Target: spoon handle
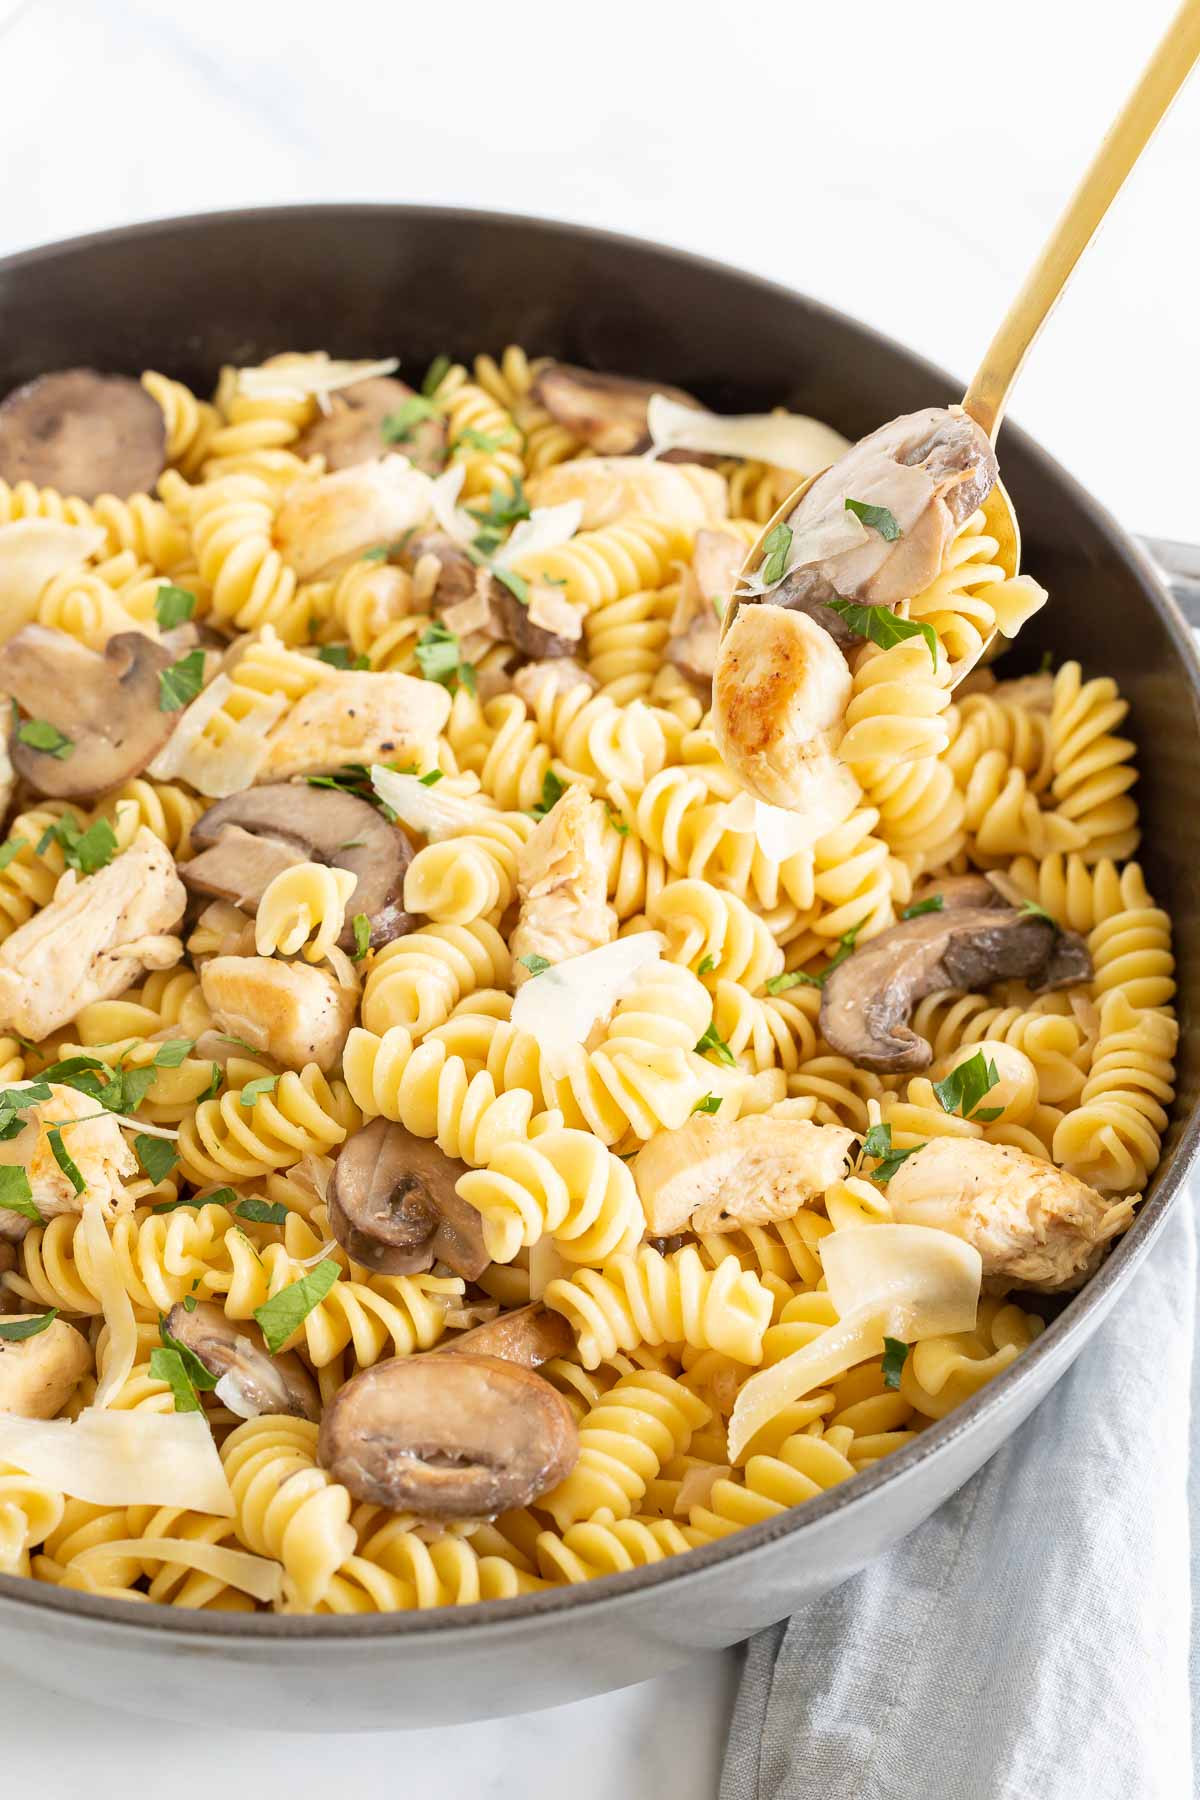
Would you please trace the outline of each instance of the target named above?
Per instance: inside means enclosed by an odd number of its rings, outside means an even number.
[[[1184,0],[1102,144],[996,332],[964,397],[963,408],[995,441],[1010,393],[1026,356],[1110,206],[1200,56],[1200,0]]]

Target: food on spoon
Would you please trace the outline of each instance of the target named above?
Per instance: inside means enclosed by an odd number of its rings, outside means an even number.
[[[909,1155],[889,1180],[886,1194],[895,1220],[948,1231],[974,1245],[982,1255],[985,1286],[1002,1292],[1014,1286],[1047,1293],[1077,1289],[1099,1264],[1107,1243],[1131,1224],[1134,1200],[1103,1196],[1066,1171],[1012,1146],[950,1137],[934,1139]]]
[[[319,1446],[320,1463],[359,1500],[436,1519],[484,1518],[533,1502],[563,1479],[578,1458],[578,1434],[573,1414],[563,1397],[540,1376],[514,1363],[490,1356],[433,1354],[386,1361],[358,1373],[340,1389],[323,1416]]]
[[[330,473],[380,459],[386,444],[385,425],[389,419],[403,418],[407,407],[419,399],[412,388],[396,378],[382,375],[366,378],[329,395],[326,411],[302,433],[295,446],[296,454],[305,458],[319,453],[324,459]],[[417,469],[432,477],[440,472],[445,460],[447,437],[445,420],[432,412],[413,419],[395,445]]]
[[[416,1137],[400,1124],[378,1117],[350,1138],[337,1157],[328,1198],[330,1227],[337,1240],[355,1261],[381,1275],[404,1275],[423,1272],[440,1260],[465,1279],[475,1280],[489,1264],[479,1212],[458,1197],[455,1185],[467,1165],[444,1154],[432,1141]]]
[[[954,904],[906,919],[862,945],[828,974],[821,989],[820,1028],[831,1048],[866,1068],[892,1073],[921,1071],[933,1061],[932,1047],[906,1022],[920,998],[943,989],[973,992],[992,982],[1015,977],[1043,990],[1090,979],[1092,965],[1084,942],[1038,911],[1007,905],[997,892],[995,902],[984,905]]]
[[[849,1129],[797,1119],[755,1114],[727,1124],[717,1115],[697,1114],[679,1129],[657,1132],[640,1151],[632,1166],[646,1217],[647,1237],[670,1237],[682,1230],[730,1232],[748,1224],[764,1224],[789,1217],[822,1193],[843,1174],[855,1137]]]
[[[101,654],[61,630],[29,623],[0,647],[0,691],[13,699],[27,717],[15,730],[10,752],[15,770],[41,793],[53,797],[91,797],[140,774],[169,739],[179,714],[161,707],[161,678],[174,661],[170,650],[137,631],[112,635]]]
[[[0,1413],[32,1419],[51,1419],[57,1415],[91,1365],[92,1354],[86,1338],[72,1325],[59,1317],[29,1337],[14,1340],[0,1335]],[[3,1323],[7,1330],[43,1315],[23,1313],[4,1315]]]
[[[583,785],[572,784],[543,818],[517,855],[517,880],[521,909],[511,936],[514,987],[532,978],[539,968],[558,963],[611,942],[617,932],[617,916],[607,901],[607,867],[603,850],[605,815],[603,804],[592,799]]]
[[[691,563],[681,578],[677,603],[670,622],[666,656],[685,676],[702,686],[712,681],[716,668],[722,621],[745,555],[745,544],[730,533],[705,528],[697,532]]]
[[[12,486],[25,481],[91,502],[105,492],[122,496],[153,491],[166,463],[166,428],[161,408],[136,379],[75,367],[43,375],[10,392],[0,404],[0,479]]]
[[[200,1301],[190,1307],[178,1302],[167,1315],[166,1328],[173,1342],[191,1352],[218,1381],[217,1396],[241,1418],[250,1418],[265,1413],[318,1420],[321,1412],[319,1389],[295,1352],[268,1352],[259,1328],[248,1321],[228,1319],[218,1305]]]

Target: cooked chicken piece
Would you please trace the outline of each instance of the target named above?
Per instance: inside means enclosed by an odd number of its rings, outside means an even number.
[[[0,1414],[12,1414],[31,1419],[54,1419],[91,1364],[92,1352],[83,1334],[60,1317],[34,1336],[16,1341],[0,1341]],[[5,1323],[12,1324],[23,1318],[36,1318],[38,1314],[7,1315]]]
[[[548,691],[555,696],[570,692],[582,684],[594,692],[599,685],[593,676],[571,657],[563,657],[528,663],[518,670],[512,680],[512,687],[530,708],[535,708]]]
[[[680,1128],[656,1133],[631,1164],[646,1216],[648,1237],[668,1237],[683,1229],[722,1232],[790,1217],[843,1175],[855,1134],[847,1129],[758,1113],[725,1124],[718,1115],[697,1114]]]
[[[603,849],[605,814],[602,802],[592,800],[583,786],[572,784],[536,828],[519,853],[517,865],[520,912],[511,940],[515,986],[531,978],[532,972],[522,959],[537,955],[554,964],[611,942],[617,931],[617,914],[607,903],[607,867]]]
[[[51,1098],[33,1103],[20,1115],[24,1122],[16,1136],[0,1141],[0,1166],[24,1168],[30,1185],[32,1203],[44,1221],[64,1213],[80,1213],[85,1201],[98,1201],[110,1217],[129,1209],[122,1178],[136,1174],[138,1161],[124,1140],[116,1117],[98,1110],[94,1098],[60,1084],[51,1084]],[[33,1221],[21,1213],[0,1206],[0,1240],[21,1241]],[[56,1125],[61,1127],[60,1139],[86,1185],[79,1194],[55,1157],[49,1134]]]
[[[451,697],[448,689],[440,684],[399,673],[343,671],[300,698],[273,728],[267,739],[265,760],[257,778],[264,782],[301,774],[334,770],[348,763],[417,761],[421,766],[434,755],[437,737],[449,717]]]
[[[588,530],[611,524],[626,515],[650,515],[669,518],[682,525],[696,527],[716,523],[728,516],[728,498],[725,480],[718,472],[691,463],[677,466],[637,456],[589,458],[556,465],[531,478],[526,489],[532,507],[547,507],[578,498],[584,506],[580,529]]]
[[[717,744],[728,767],[748,791],[769,804],[803,813],[816,804],[817,791],[849,776],[835,764],[832,753],[843,735],[842,724],[853,682],[844,658],[829,634],[803,614],[766,604],[742,606],[721,644],[714,683],[713,726]]]
[[[52,901],[0,945],[0,1027],[38,1041],[73,1019],[84,1005],[121,994],[148,970],[171,968],[183,954],[182,942],[173,933],[182,918],[187,897],[169,850],[143,826],[128,849],[95,874],[79,879],[70,871],[60,879]]]
[[[356,1015],[358,996],[355,987],[342,987],[327,970],[271,957],[219,955],[206,963],[201,972],[201,988],[218,1027],[266,1051],[272,1058],[298,1070],[314,1061],[325,1071],[337,1063]]]
[[[1078,1288],[1099,1265],[1106,1244],[1130,1226],[1135,1201],[1105,1197],[1057,1166],[1020,1150],[975,1139],[935,1138],[908,1157],[888,1182],[887,1197],[897,1222],[929,1226],[955,1234],[973,1245],[982,1255],[985,1288],[1002,1292],[1014,1286],[1050,1293]]]
[[[898,531],[888,539],[872,524],[850,546],[806,560],[789,572],[771,597],[776,603],[808,612],[843,644],[855,641],[842,619],[827,604],[840,597],[860,604],[892,606],[923,591],[940,572],[947,547],[959,526],[983,503],[997,478],[996,456],[985,434],[959,407],[947,409],[930,408],[894,419],[858,442],[812,483],[787,521],[798,547],[810,529],[847,518],[847,500],[890,512]]]
[[[692,560],[681,581],[665,655],[685,676],[701,685],[712,682],[721,634],[721,621],[746,553],[744,543],[726,531],[702,530],[696,534]]]
[[[274,521],[275,546],[303,581],[336,574],[379,544],[391,544],[425,521],[430,511],[431,478],[412,465],[406,456],[391,454],[316,478],[302,480],[289,490]]]

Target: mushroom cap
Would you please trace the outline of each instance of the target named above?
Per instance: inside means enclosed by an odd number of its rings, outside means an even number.
[[[412,929],[418,921],[403,907],[404,876],[415,850],[403,830],[389,823],[370,803],[342,790],[288,782],[265,783],[216,802],[197,822],[190,835],[197,854],[179,870],[190,890],[255,908],[271,879],[286,868],[311,859],[355,873],[354,914],[364,913],[371,922],[371,946],[377,948]],[[356,949],[352,916],[338,941],[348,952]]]
[[[566,363],[550,362],[541,369],[533,384],[532,395],[556,421],[601,455],[638,454],[651,446],[646,412],[650,400],[657,393],[692,408],[698,405],[694,397],[674,387],[630,377],[594,371]]]
[[[440,1260],[466,1279],[475,1280],[491,1262],[485,1246],[481,1214],[458,1196],[455,1186],[467,1165],[445,1155],[433,1141],[416,1137],[403,1126],[379,1116],[345,1143],[336,1159],[328,1195],[330,1230],[352,1259],[377,1273],[393,1275],[421,1272]]]
[[[318,1462],[357,1499],[396,1510],[411,1510],[433,1518],[485,1517],[532,1502],[563,1479],[578,1459],[578,1431],[568,1402],[543,1378],[518,1364],[490,1356],[426,1354],[384,1361],[357,1374],[339,1390],[321,1421]]]
[[[409,436],[398,446],[389,446],[383,435],[383,421],[414,397],[414,390],[399,379],[375,375],[328,395],[328,410],[302,433],[294,448],[300,456],[321,454],[330,473],[378,458],[389,447],[399,447],[415,467],[432,476],[440,472],[444,464],[447,439],[445,420],[435,416],[416,421]]]
[[[0,648],[0,690],[12,697],[30,718],[46,720],[71,740],[71,752],[63,759],[14,738],[10,751],[14,769],[44,796],[81,798],[101,793],[139,774],[168,740],[180,714],[159,710],[159,676],[172,664],[171,652],[139,631],[114,634],[99,654],[65,632],[33,623],[22,628]]]
[[[181,1302],[173,1306],[166,1320],[169,1335],[195,1355],[211,1375],[219,1378],[233,1376],[248,1409],[247,1418],[265,1413],[295,1416],[316,1422],[322,1414],[318,1388],[298,1356],[288,1351],[271,1356],[257,1327],[248,1322],[228,1320],[219,1306],[201,1301],[190,1311]]]
[[[1017,977],[1037,984],[1056,968],[1073,969],[1060,980],[1087,980],[1092,968],[1085,945],[1071,933],[1059,932],[1051,920],[1005,906],[952,905],[942,911],[922,914],[902,922],[864,944],[826,977],[821,997],[819,1029],[831,1048],[865,1067],[882,1072],[917,1072],[929,1066],[933,1057],[931,1045],[908,1026],[908,1016],[919,999],[942,988],[971,992],[999,979]]]
[[[538,1301],[500,1315],[496,1318],[478,1326],[439,1346],[439,1353],[496,1357],[531,1370],[557,1356],[571,1355],[575,1347],[574,1335],[565,1317],[547,1309]]]
[[[0,405],[0,478],[11,484],[24,480],[90,501],[107,492],[123,497],[152,491],[165,466],[167,435],[163,411],[137,380],[122,375],[106,375],[87,368],[74,368],[43,375],[12,391]]]

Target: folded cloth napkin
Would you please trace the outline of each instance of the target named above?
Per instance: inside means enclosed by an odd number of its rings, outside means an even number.
[[[753,1640],[748,1647],[720,1792],[722,1800],[1184,1800],[1193,1790],[1189,1665],[1193,1594],[1188,1503],[1193,1365],[1200,1382],[1196,1335],[1197,1231],[1191,1194],[1181,1197],[1147,1260],[1069,1373],[1003,1449],[925,1525],[851,1581]],[[1200,1504],[1200,1480],[1192,1476],[1192,1499]]]

